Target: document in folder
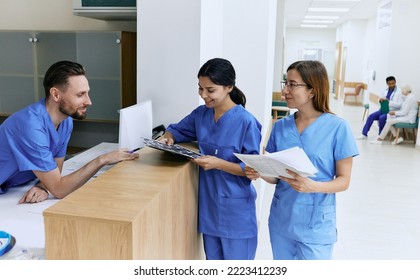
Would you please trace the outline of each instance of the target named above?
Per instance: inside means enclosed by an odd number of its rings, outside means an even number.
[[[289,149],[273,153],[261,155],[239,154],[235,153],[235,156],[247,165],[256,170],[261,176],[274,177],[283,176],[288,178],[292,178],[287,172],[287,168],[303,177],[314,177],[317,170],[307,156],[303,149],[298,147],[294,147]]]
[[[194,151],[182,146],[176,144],[172,145],[168,145],[153,139],[143,137],[143,140],[146,146],[160,150],[169,152],[178,155],[188,158],[193,159],[203,156],[198,152]]]

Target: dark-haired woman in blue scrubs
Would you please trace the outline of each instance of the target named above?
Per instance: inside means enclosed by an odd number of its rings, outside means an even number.
[[[200,68],[198,75],[199,94],[205,103],[194,110],[177,124],[170,124],[164,136],[164,141],[168,144],[197,141],[202,157],[192,161],[199,166],[199,232],[203,233],[204,249],[208,260],[237,260],[241,259],[250,260],[254,259],[257,245],[256,192],[254,187],[243,171],[244,165],[235,157],[234,153],[249,154],[259,154],[259,150],[261,138],[261,126],[257,119],[244,108],[246,101],[245,95],[235,85],[236,74],[232,64],[226,59],[216,58],[208,61]]]

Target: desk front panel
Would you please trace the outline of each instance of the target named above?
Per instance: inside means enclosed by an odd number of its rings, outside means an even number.
[[[132,161],[121,162],[97,178],[90,181],[82,187],[51,207],[44,211],[46,255],[46,259],[202,259],[202,249],[201,238],[197,231],[197,195],[198,173],[197,166],[180,157],[146,147],[140,151],[140,159]]]

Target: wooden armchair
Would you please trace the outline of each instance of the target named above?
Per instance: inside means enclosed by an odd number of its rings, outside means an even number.
[[[357,84],[355,87],[355,88],[354,92],[345,92],[344,94],[344,98],[343,103],[347,102],[346,101],[347,96],[354,96],[356,105],[358,102],[357,103],[357,98],[360,94],[361,93],[363,88],[364,88],[364,85],[362,84]]]

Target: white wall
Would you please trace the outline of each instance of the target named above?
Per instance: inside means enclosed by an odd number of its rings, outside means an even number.
[[[132,31],[136,31],[136,25],[135,21],[106,21],[87,18],[73,15],[73,4],[71,0],[0,0],[0,30],[38,30],[42,31],[49,30],[65,31],[72,30],[89,30]]]
[[[342,35],[343,37],[337,39],[343,42],[343,47],[347,47],[347,55],[345,75],[345,82],[367,82],[365,72],[367,66],[363,63],[366,59],[365,50],[365,33],[367,29],[367,20],[353,20],[345,23],[341,28],[347,30]]]
[[[283,79],[284,49],[284,45],[286,33],[285,21],[284,12],[285,4],[285,0],[278,0],[277,3],[276,33],[275,52],[274,64],[273,91],[277,92],[281,92],[281,82]]]
[[[373,18],[368,21],[364,32],[366,40],[365,47],[367,55],[363,63],[365,65],[364,69],[359,69],[364,72],[368,83],[369,92],[379,95],[386,87],[385,77],[392,75],[396,77],[397,85],[401,86],[407,83],[413,88],[413,92],[420,98],[420,80],[414,68],[420,63],[420,57],[415,54],[420,48],[420,39],[415,34],[416,26],[418,23],[418,15],[420,12],[420,2],[415,0],[392,0],[392,16],[389,26],[378,27],[379,15]],[[378,2],[378,9],[391,1],[383,0]],[[376,74],[376,80],[372,78],[373,70]]]
[[[247,109],[256,116],[262,124],[268,124],[270,120],[271,99],[273,88],[273,79],[275,39],[276,5],[276,0],[232,0],[228,1],[216,0],[158,0],[154,1],[138,0],[138,101],[153,99],[154,125],[162,124],[166,125],[178,121],[193,110],[199,104],[197,80],[197,73],[201,65],[210,58],[217,57],[223,57],[231,61],[235,68],[237,76],[237,85],[245,94],[247,98]],[[238,13],[238,6],[242,8]]]
[[[376,16],[367,21],[366,31],[364,35],[365,37],[365,56],[360,64],[364,65],[365,73],[365,80],[368,85],[368,89],[364,93],[364,98],[363,103],[369,103],[369,94],[372,92],[379,92],[383,89],[384,83],[380,81],[375,77],[375,82],[373,79],[374,72],[373,66],[374,68],[373,58],[375,53],[375,49],[376,25],[377,20]]]
[[[378,22],[378,18],[377,16],[374,28],[374,38],[372,51],[369,56],[370,60],[371,69],[371,73],[375,73],[375,80],[372,78],[369,84],[369,91],[375,94],[380,95],[386,87],[386,83],[385,78],[391,75],[396,77],[398,83],[400,79],[393,69],[389,68],[390,48],[390,44],[392,44],[391,35],[391,26],[380,27],[379,29]],[[378,10],[379,8],[385,3],[378,3]],[[387,1],[381,1],[384,2],[389,2]]]
[[[225,12],[224,5],[224,0],[201,0],[201,21],[200,40],[201,38],[200,47],[200,66],[204,63],[210,58],[219,57],[223,56],[224,44],[223,45],[224,31],[224,16]]]
[[[247,103],[246,108],[264,125],[263,130],[263,136],[267,128],[271,123],[271,103],[273,88],[274,63],[277,4],[275,0],[231,0],[225,2],[224,33],[224,56],[232,61],[236,69],[237,75],[237,85],[245,94],[247,98]],[[241,6],[240,13],[237,8]]]
[[[138,0],[137,29],[138,46],[137,59],[137,98],[138,102],[150,99],[153,104],[153,120],[154,126],[162,124],[166,126],[171,123],[176,122],[189,113],[199,104],[197,80],[196,76],[200,66],[200,24],[201,5],[199,0],[156,0],[152,1],[146,0]]]
[[[302,60],[302,51],[305,49],[322,49],[328,51],[334,52],[336,43],[336,31],[333,29],[324,29],[302,28],[286,28],[285,52],[284,65],[283,73],[285,73],[289,65],[298,60]],[[334,74],[334,68],[327,68],[328,74],[331,80]]]
[[[336,40],[342,42],[343,49],[346,48],[346,55],[345,82],[362,82],[368,84],[369,82],[369,71],[366,64],[367,58],[367,47],[366,39],[367,41],[366,33],[368,29],[368,20],[352,20],[346,22],[337,28]],[[369,89],[364,91],[361,98],[363,103],[369,103]],[[350,89],[344,88],[344,92],[352,91],[355,89]]]
[[[417,69],[420,64],[420,56],[417,54],[420,49],[420,42],[418,26],[420,11],[420,1],[416,0],[393,0],[392,5],[392,17],[391,36],[389,52],[388,68],[394,73],[400,86],[406,83],[411,86],[418,99],[420,99],[420,85],[419,72]]]

